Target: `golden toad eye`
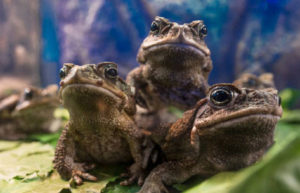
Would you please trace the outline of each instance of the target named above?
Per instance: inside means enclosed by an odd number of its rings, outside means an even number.
[[[200,28],[199,32],[204,36],[206,36],[208,32],[207,27],[204,25],[203,24]]]
[[[158,33],[159,29],[159,24],[155,21],[153,21],[150,27],[150,30],[153,32]]]
[[[61,68],[59,72],[59,75],[61,79],[65,77],[66,75],[65,68]]]
[[[215,89],[215,90],[211,92],[210,97],[211,102],[216,105],[220,106],[228,104],[232,99],[232,94],[233,96],[232,92],[225,88],[219,88]]]
[[[70,70],[70,69],[74,67],[74,64],[72,63],[64,63],[62,68],[60,69],[59,73],[59,77],[62,79],[66,77]]]

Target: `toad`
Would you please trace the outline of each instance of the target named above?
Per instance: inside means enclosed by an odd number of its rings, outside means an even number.
[[[127,163],[134,162],[130,167],[129,172],[130,178],[120,184],[125,185],[130,184],[137,180],[142,185],[143,175],[142,134],[135,124],[133,117],[136,109],[134,98],[129,87],[118,75],[117,64],[110,62],[104,62],[97,64],[88,64],[81,66],[68,63],[64,65],[60,72],[61,82],[60,92],[59,92],[63,105],[70,112],[70,120],[60,136],[55,152],[54,166],[63,179],[70,179],[78,185],[82,184],[84,180],[96,181],[96,177],[87,172],[95,166],[106,164]]]
[[[13,140],[21,139],[25,139],[28,135],[38,133],[45,133],[57,131],[60,127],[60,121],[54,117],[54,113],[55,109],[59,107],[59,102],[57,94],[58,87],[55,85],[51,85],[44,89],[40,89],[35,87],[28,87],[24,89],[23,93],[19,94],[14,94],[5,98],[0,101],[0,139]]]
[[[170,126],[165,128],[165,134],[160,127],[160,133],[154,132],[152,137],[160,146],[162,151],[166,157],[166,161],[154,168],[146,179],[144,184],[139,193],[155,193],[168,192],[167,187],[176,183],[181,183],[195,175],[200,175],[206,177],[210,176],[222,171],[238,170],[254,163],[272,146],[273,140],[274,128],[282,113],[279,97],[276,90],[272,88],[256,90],[245,88],[239,88],[231,84],[218,84],[211,87],[206,98],[199,101],[194,108],[184,113],[183,117]]]
[[[272,73],[264,73],[259,76],[249,73],[243,73],[238,79],[233,82],[233,84],[239,87],[243,88],[243,87],[255,89],[274,88],[275,88],[275,85]]]
[[[210,56],[210,51],[206,45],[204,40],[207,34],[207,28],[202,20],[197,20],[187,24],[180,25],[175,22],[171,22],[167,19],[162,17],[156,17],[152,23],[149,34],[144,40],[141,45],[137,55],[137,59],[140,64],[140,66],[132,70],[127,77],[127,82],[136,89],[136,98],[139,105],[151,111],[155,111],[171,105],[183,109],[191,108],[199,99],[204,98],[208,87],[207,79],[212,68],[212,62]]]

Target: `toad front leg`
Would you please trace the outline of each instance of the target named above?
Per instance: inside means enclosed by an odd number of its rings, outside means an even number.
[[[150,159],[148,158],[144,158],[143,153],[145,150],[143,152],[143,147],[142,141],[143,143],[143,138],[142,134],[138,128],[134,125],[130,124],[123,128],[127,128],[123,131],[123,133],[129,145],[130,151],[131,154],[134,160],[134,162],[129,168],[129,169],[128,173],[121,175],[126,176],[130,178],[126,180],[122,182],[121,181],[121,185],[129,185],[137,181],[139,185],[142,185],[144,181],[146,173],[145,172],[147,165],[143,164],[144,161],[145,163],[145,159]],[[147,152],[147,147],[145,147]],[[153,147],[148,147],[151,148]]]
[[[90,170],[95,166],[92,164],[82,163],[78,163],[74,162],[75,157],[76,155],[74,142],[70,136],[68,134],[68,129],[64,129],[59,139],[55,152],[54,164],[54,168],[56,169],[63,179],[68,180],[72,178],[77,185],[81,185],[83,183],[83,179],[89,180],[91,181],[95,181],[98,179],[94,176],[93,176],[86,172],[86,171]]]
[[[144,77],[147,75],[143,73],[148,70],[143,70],[147,67],[143,66],[142,67],[138,67],[132,70],[127,76],[126,82],[132,87],[135,89],[134,93],[137,104],[144,108],[146,108],[148,109],[152,107],[154,105],[149,102],[153,100],[152,97],[145,93],[150,92],[151,88],[150,88],[148,83]]]
[[[181,183],[185,181],[192,176],[196,174],[197,174],[198,170],[194,161],[184,160],[180,160],[182,161],[171,161],[163,163],[152,170],[151,172],[146,179],[144,184],[141,189],[138,193],[167,193],[169,192],[166,186],[169,186],[177,183]]]

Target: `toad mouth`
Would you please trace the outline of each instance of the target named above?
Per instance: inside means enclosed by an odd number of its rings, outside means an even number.
[[[280,118],[282,114],[282,110],[281,108],[277,108],[272,111],[267,110],[269,109],[261,108],[250,108],[243,110],[230,114],[226,116],[219,115],[215,116],[213,120],[206,118],[208,119],[202,119],[195,122],[195,124],[199,132],[207,130],[210,130],[211,128],[228,127],[232,126],[232,125],[241,123],[250,120],[258,118],[259,119],[263,119],[267,121],[276,120],[277,122]],[[254,122],[253,125],[255,125]]]
[[[77,84],[72,84],[64,86],[61,90],[60,93],[60,98],[61,98],[69,92],[73,93],[81,94],[81,93],[85,96],[87,93],[98,96],[102,96],[104,95],[112,98],[113,100],[118,101],[121,99],[122,101],[125,97],[125,95],[120,92],[115,91],[106,87],[109,87],[104,85],[100,86],[97,86],[89,84],[83,84],[75,83]]]
[[[44,98],[46,99],[42,99],[37,101],[33,103],[29,101],[24,102],[21,104],[17,105],[15,110],[18,111],[22,111],[32,108],[40,106],[55,106],[57,105],[58,107],[59,103],[58,98]]]
[[[182,49],[183,50],[188,50],[193,52],[204,57],[209,55],[209,51],[206,50],[200,46],[195,45],[190,43],[180,42],[162,42],[157,44],[146,46],[143,47],[144,50],[150,52],[157,50],[164,49],[168,49],[173,48],[178,50]]]

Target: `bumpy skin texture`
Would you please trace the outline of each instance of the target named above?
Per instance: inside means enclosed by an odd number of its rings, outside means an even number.
[[[29,134],[38,133],[53,132],[58,130],[60,126],[60,121],[55,118],[53,114],[55,109],[59,106],[59,101],[57,93],[58,89],[56,85],[51,85],[44,89],[32,87],[25,88],[24,92],[20,94],[15,94],[5,98],[0,101],[0,139],[13,140],[22,139],[26,138]]]
[[[272,73],[264,73],[259,76],[249,73],[243,73],[238,79],[233,82],[234,85],[241,88],[247,88],[258,89],[271,88],[275,88],[275,85]]]
[[[105,62],[98,64],[87,64],[82,66],[78,66],[73,64],[65,64],[60,73],[62,78],[60,92],[60,96],[64,106],[70,112],[70,119],[67,127],[63,132],[57,144],[54,163],[55,167],[61,176],[65,179],[72,178],[76,184],[81,185],[84,179],[95,181],[97,179],[87,172],[93,165],[102,164],[127,163],[134,161],[129,170],[130,179],[121,183],[125,185],[132,183],[137,179],[141,185],[144,173],[142,166],[143,157],[142,152],[142,145],[143,135],[136,126],[132,117],[135,112],[135,102],[129,86],[117,76],[117,65],[110,62]]]
[[[156,193],[167,192],[167,186],[183,182],[194,175],[210,176],[222,171],[236,170],[250,165],[257,161],[268,149],[273,143],[273,134],[275,126],[282,113],[279,99],[277,95],[277,90],[270,88],[268,89],[256,90],[245,88],[241,89],[231,84],[219,84],[211,87],[206,99],[200,100],[194,108],[185,112],[183,117],[167,128],[166,137],[155,136],[155,131],[153,138],[160,146],[163,152],[166,157],[166,161],[152,170],[139,193]]]
[[[212,69],[212,64],[210,56],[210,51],[207,47],[204,41],[207,31],[203,21],[197,20],[187,24],[180,25],[174,22],[171,22],[162,17],[156,17],[151,26],[151,30],[149,34],[144,40],[138,52],[137,59],[140,64],[140,66],[132,70],[127,77],[127,82],[131,85],[136,88],[136,97],[139,105],[151,111],[155,111],[163,108],[167,106],[172,105],[182,109],[192,108],[200,98],[204,98],[208,87],[207,81],[209,74]]]

